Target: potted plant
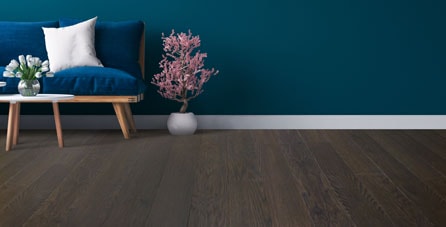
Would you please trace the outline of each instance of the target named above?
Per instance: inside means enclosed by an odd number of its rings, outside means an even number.
[[[176,33],[173,29],[172,32],[167,38],[163,32],[162,36],[164,53],[159,65],[163,72],[154,75],[152,79],[151,83],[158,86],[158,92],[162,97],[183,103],[178,113],[171,113],[168,119],[167,124],[169,132],[174,135],[184,135],[193,134],[197,127],[197,121],[195,115],[191,112],[186,112],[190,100],[196,97],[203,92],[203,85],[209,80],[211,76],[219,74],[217,69],[204,69],[204,60],[207,56],[207,53],[202,53],[197,49],[201,43],[199,36],[193,36],[190,29],[188,33]]]

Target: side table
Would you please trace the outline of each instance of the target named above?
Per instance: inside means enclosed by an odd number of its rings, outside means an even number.
[[[32,102],[37,103],[45,103],[52,102],[54,116],[57,136],[58,140],[58,144],[61,148],[64,146],[63,139],[58,102],[60,100],[72,99],[75,95],[65,94],[39,94],[36,96],[26,97],[19,94],[13,94],[11,95],[0,95],[0,102],[9,102],[10,104],[9,108],[8,121],[6,143],[6,151],[10,151],[13,145],[16,145],[18,141],[18,136],[20,117],[20,103],[28,103]]]

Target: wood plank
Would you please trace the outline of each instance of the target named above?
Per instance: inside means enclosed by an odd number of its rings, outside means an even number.
[[[314,156],[299,135],[297,130],[275,130],[274,133],[278,139],[279,143],[289,146],[286,148],[281,150],[293,175],[299,183],[298,186],[298,194],[303,196],[306,207],[309,212],[313,222],[314,226],[328,226],[332,225],[337,226],[350,226],[354,225],[352,220],[347,211],[337,198],[337,197],[327,178],[319,166]]]
[[[419,208],[411,201],[405,195],[379,167],[379,164],[367,157],[361,147],[353,141],[353,140],[349,134],[357,132],[327,130],[322,132],[328,138],[338,154],[355,174],[356,177],[360,180],[382,207],[386,214],[391,218],[393,223],[397,226],[433,226],[426,216],[424,216]]]
[[[16,174],[20,172],[26,165],[34,159],[38,157],[39,153],[37,152],[30,152],[30,150],[41,150],[42,146],[46,146],[52,142],[51,137],[46,133],[39,133],[35,131],[31,131],[24,139],[27,143],[19,144],[18,147],[12,152],[1,152],[3,153],[0,160],[0,185],[8,180]],[[5,137],[3,135],[3,140]]]
[[[323,135],[315,131],[300,131],[301,135],[308,147],[314,154],[321,168],[327,177],[331,185],[334,189],[340,200],[350,215],[355,224],[359,226],[391,226],[393,224],[390,218],[384,211],[382,207],[368,190],[339,156],[329,142],[327,142]]]
[[[444,138],[446,138],[446,130],[435,130],[435,134],[436,133],[443,137]]]
[[[54,185],[50,182],[61,180],[68,170],[64,166],[59,164],[55,164],[50,168],[32,184],[25,190],[21,193],[16,195],[12,201],[5,205],[3,207],[0,211],[0,218],[2,226],[21,226],[26,220],[40,204],[44,201],[46,197],[50,192],[51,189],[49,185]]]
[[[100,144],[108,144],[104,147],[103,145],[90,147],[87,152],[78,150],[74,147],[64,149],[65,154],[55,149],[56,153],[61,153],[62,157],[67,160],[72,159],[78,159],[78,161],[71,161],[70,170],[59,185],[55,185],[51,193],[39,207],[30,217],[25,224],[29,226],[45,226],[68,225],[69,216],[73,216],[76,210],[69,206],[77,199],[82,196],[100,175],[106,174],[105,168],[114,164],[110,160],[116,156],[117,150],[112,148],[117,146],[112,142],[119,136],[115,133],[114,137],[110,135],[110,132],[104,132],[100,134],[94,134],[93,139]],[[104,153],[105,149],[110,151]]]
[[[169,160],[173,143],[173,139],[166,130],[143,134],[143,137],[131,139],[141,141],[140,147],[135,147],[135,155],[137,159],[133,165],[133,167],[126,172],[126,178],[119,181],[122,185],[114,205],[111,211],[108,219],[104,223],[105,226],[144,226],[152,212],[152,207],[155,203],[156,197],[160,189],[164,171]],[[179,152],[188,152],[190,151],[180,149]],[[184,204],[190,204],[190,200],[186,200]],[[184,190],[181,188],[176,188],[176,190]]]
[[[228,216],[229,210],[228,203],[229,195],[227,185],[227,171],[226,167],[227,159],[226,153],[227,151],[229,131],[215,130],[200,134],[201,142],[196,162],[194,185],[192,191],[192,197],[189,217],[188,222],[188,226],[229,226],[229,221]]]
[[[6,204],[10,203],[10,201],[14,199],[16,195],[20,193],[33,183],[45,172],[49,165],[57,159],[57,156],[50,156],[50,158],[40,161],[38,161],[40,156],[46,156],[52,152],[52,150],[43,148],[51,139],[48,134],[33,134],[37,142],[33,144],[33,152],[29,152],[29,150],[17,149],[12,152],[6,153],[12,155],[17,153],[22,155],[16,156],[11,156],[15,162],[10,162],[1,169],[0,174],[0,209]],[[0,163],[3,163],[3,158]],[[3,157],[8,159],[9,157]],[[25,140],[27,142],[26,137]]]
[[[379,144],[371,137],[369,135],[370,131],[356,131],[350,134],[352,138],[362,149],[369,158],[376,163],[378,163],[380,168],[390,179],[406,196],[410,200],[423,212],[424,216],[428,217],[430,221],[436,225],[440,225],[446,223],[446,202],[434,191],[424,183],[416,176],[408,170],[406,166],[397,160],[391,155]],[[373,131],[373,133],[377,133],[377,131]]]
[[[32,182],[24,189],[19,192],[9,200],[9,202],[3,204],[2,208],[0,210],[0,215],[1,225],[6,226],[21,226],[33,213],[46,200],[53,190],[64,178],[71,170],[70,166],[80,160],[82,156],[73,154],[77,158],[62,158],[62,154],[54,152],[54,150],[49,149],[52,154],[47,159],[41,160],[44,162],[39,162],[39,167],[46,170],[43,174],[37,174],[35,180],[29,180],[26,182]],[[29,178],[33,174],[28,173],[27,177]],[[42,151],[42,148],[36,151]],[[37,170],[37,168],[33,168],[33,170]]]
[[[260,170],[260,163],[261,161],[259,152],[255,149],[255,145],[253,137],[250,131],[236,130],[228,135],[228,140],[226,154],[226,161],[227,189],[228,197],[227,202],[228,226],[265,226],[270,225],[272,217],[266,206],[267,201],[263,189],[264,184]]]
[[[2,152],[4,151],[0,152],[0,185],[1,183],[1,177],[3,170],[3,168],[9,165],[10,164],[22,159],[22,158],[19,157],[22,155],[27,154],[27,152],[20,151],[16,152]],[[5,131],[4,132],[0,132],[0,144],[6,144],[6,140]]]
[[[440,159],[437,158],[439,157],[435,157],[436,161],[443,162],[438,164],[445,166],[444,165],[444,163],[446,159],[446,138],[442,137],[438,132],[439,131],[429,130],[405,130],[404,133],[408,135],[414,140],[426,147],[431,151],[435,153],[438,156],[442,158]]]
[[[368,133],[373,139],[386,148],[386,151],[402,163],[415,175],[423,182],[430,187],[444,199],[446,200],[446,175],[445,177],[446,169],[445,161],[440,157],[412,139],[407,135],[399,131],[390,131],[380,132],[370,131]]]
[[[187,136],[177,136],[172,142],[172,146],[170,150],[170,155],[168,160],[158,189],[156,193],[156,197],[153,203],[149,217],[145,225],[152,226],[186,226],[188,221],[190,206],[192,195],[192,190],[194,183],[195,166],[197,154],[200,144],[200,137],[197,135],[189,135]]]
[[[170,136],[166,130],[141,130],[130,140],[122,140],[120,130],[64,130],[66,147],[58,149],[53,130],[22,130],[20,141],[12,152],[0,152],[0,226],[143,226],[148,225],[203,226],[443,226],[446,222],[446,203],[439,188],[434,189],[432,181],[443,179],[441,165],[446,163],[442,155],[445,138],[441,135],[442,131],[373,131],[351,130],[199,130],[196,135],[185,137]],[[393,133],[385,143],[378,143],[368,133]],[[406,152],[408,145],[417,148],[421,146],[421,153],[432,152],[424,157],[415,153],[416,149]],[[395,158],[394,151],[400,156],[407,155],[410,162]],[[0,134],[0,141],[6,142],[6,134]],[[429,166],[416,174],[417,168]],[[434,177],[421,180],[420,176]]]
[[[433,164],[435,169],[443,169],[443,176],[444,174],[444,167],[446,163],[446,139],[439,134],[438,131],[430,130],[408,130],[404,132],[417,142],[428,148],[431,152],[435,153],[438,157],[436,156]],[[446,185],[446,178],[440,177],[429,181],[433,181],[433,184],[442,185]],[[446,187],[445,190],[439,191],[443,198],[446,198]]]
[[[390,134],[390,139],[399,144],[406,152],[410,152],[410,156],[419,159],[424,160],[426,164],[427,164],[436,170],[442,175],[446,177],[446,165],[443,165],[446,163],[446,159],[442,157],[444,155],[438,155],[440,148],[443,152],[441,153],[446,153],[446,146],[438,147],[438,143],[442,141],[442,142],[446,142],[446,140],[438,140],[439,142],[433,144],[430,140],[425,142],[426,144],[421,141],[424,138],[422,133],[419,133],[419,139],[413,139],[417,136],[411,136],[405,131],[395,131]],[[431,147],[438,152],[433,152],[433,151],[430,147]]]
[[[263,209],[269,210],[271,217],[271,226],[310,226],[314,225],[310,212],[305,203],[304,199],[300,193],[302,187],[301,182],[296,179],[292,174],[288,165],[281,151],[290,147],[286,144],[285,146],[277,142],[274,136],[270,132],[262,130],[258,130],[253,132],[255,138],[262,142],[256,144],[256,148],[260,156],[260,170],[263,181],[261,186],[263,186],[266,199],[268,205]]]

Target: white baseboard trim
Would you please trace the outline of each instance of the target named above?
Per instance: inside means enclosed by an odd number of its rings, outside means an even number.
[[[198,115],[199,129],[446,129],[446,115]],[[114,115],[62,115],[61,118],[63,129],[119,129],[119,125]],[[52,115],[21,115],[20,129],[54,129],[54,120]],[[134,116],[137,129],[165,129],[168,115],[136,115]],[[7,115],[0,115],[0,127],[5,129],[7,124]]]

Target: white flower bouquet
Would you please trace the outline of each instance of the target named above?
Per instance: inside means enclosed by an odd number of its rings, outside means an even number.
[[[6,67],[3,73],[3,77],[14,77],[21,78],[21,80],[34,80],[46,75],[48,77],[54,76],[54,73],[49,71],[49,62],[50,61],[46,60],[42,62],[38,57],[34,57],[31,55],[23,56],[25,55],[21,55],[17,57],[19,61],[12,59],[10,63]]]

